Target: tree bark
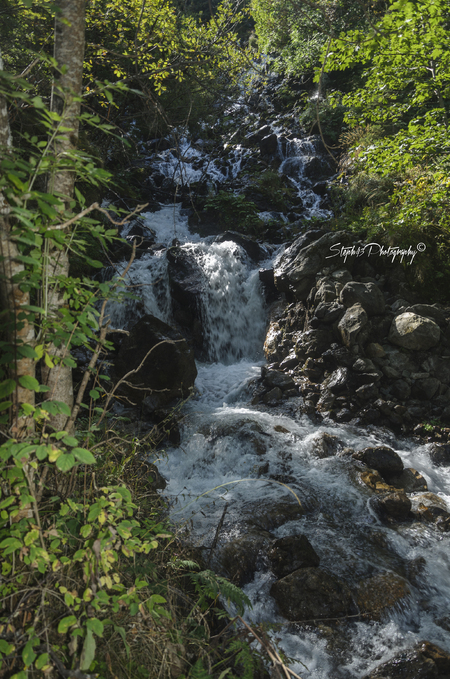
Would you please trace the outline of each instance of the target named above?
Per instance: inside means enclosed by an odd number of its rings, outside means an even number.
[[[0,191],[0,300],[1,308],[7,311],[2,323],[4,330],[4,336],[10,345],[13,356],[9,366],[9,377],[16,382],[16,387],[12,395],[11,428],[10,433],[17,438],[21,438],[34,428],[34,419],[29,417],[20,416],[21,405],[25,403],[33,406],[35,402],[35,392],[22,387],[19,382],[20,378],[26,376],[35,377],[35,362],[33,358],[25,357],[20,354],[20,346],[34,346],[34,326],[29,320],[28,313],[21,308],[30,304],[30,294],[21,290],[20,281],[25,271],[24,266],[18,259],[19,252],[13,236],[9,217],[10,207]],[[0,157],[12,151],[12,137],[9,124],[6,100],[0,95]],[[4,69],[0,51],[0,70]]]
[[[51,109],[62,117],[61,126],[67,131],[62,135],[58,134],[54,149],[57,158],[64,163],[64,159],[78,144],[79,121],[85,41],[85,0],[58,0],[55,27],[54,55],[58,68],[58,75],[55,79],[52,90]],[[72,369],[61,362],[68,355],[69,347],[62,345],[58,347],[53,344],[49,347],[49,354],[54,357],[56,364],[54,368],[43,367],[43,381],[50,389],[47,395],[48,399],[61,401],[73,408]],[[58,312],[64,303],[63,292],[56,281],[60,277],[67,277],[69,272],[69,258],[67,249],[61,250],[54,248],[48,253],[47,272],[53,283],[49,288],[44,304],[48,317],[58,324]],[[72,198],[74,191],[75,175],[72,170],[57,168],[49,179],[49,193],[59,194],[67,205]],[[63,415],[51,416],[50,425],[56,429],[63,429],[67,421],[67,417]]]

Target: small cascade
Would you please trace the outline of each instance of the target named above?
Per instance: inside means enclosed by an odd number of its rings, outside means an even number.
[[[229,241],[222,243],[200,244],[193,248],[193,252],[204,273],[206,281],[201,301],[203,327],[209,361],[219,361],[225,364],[230,364],[245,358],[262,359],[262,346],[266,321],[266,315],[257,271],[251,266],[245,253],[240,246]]]

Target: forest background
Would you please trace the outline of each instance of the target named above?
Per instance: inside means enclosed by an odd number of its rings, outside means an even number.
[[[450,96],[449,7],[444,0],[386,2],[285,0],[255,0],[250,4],[156,0],[37,0],[0,0],[0,148],[1,336],[0,384],[1,446],[0,549],[2,556],[0,635],[0,676],[112,676],[188,676],[194,678],[259,675],[263,656],[281,666],[263,631],[232,626],[218,602],[219,593],[241,609],[246,600],[240,590],[193,561],[170,530],[140,452],[157,448],[163,427],[151,430],[144,441],[121,434],[120,422],[108,420],[111,388],[99,365],[112,344],[105,312],[106,301],[124,294],[123,277],[106,284],[91,275],[105,264],[94,253],[113,247],[119,225],[147,199],[134,160],[141,144],[183,129],[208,135],[230,101],[255,84],[254,70],[261,81],[270,70],[280,73],[279,106],[291,112],[307,131],[319,132],[336,166],[337,179],[330,192],[333,208],[332,228],[346,228],[390,246],[425,242],[428,256],[414,274],[420,289],[445,301],[449,290],[449,167],[448,108]],[[89,350],[90,364],[73,390],[74,348]],[[107,212],[100,207],[104,196],[126,196],[127,209]]]

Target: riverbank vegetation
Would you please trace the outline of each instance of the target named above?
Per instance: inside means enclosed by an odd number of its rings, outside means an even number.
[[[333,187],[335,223],[338,228],[349,228],[387,245],[406,247],[424,243],[428,255],[410,271],[411,282],[428,294],[442,294],[445,299],[449,280],[449,215],[448,188],[450,184],[448,127],[450,54],[446,37],[449,17],[447,3],[440,0],[408,2],[402,0],[368,4],[345,2],[339,4],[280,1],[276,6],[263,0],[253,0],[256,29],[262,48],[274,52],[274,65],[283,74],[305,79],[314,72],[315,91],[301,114],[302,123],[317,122],[316,131],[321,126],[333,154],[339,162],[337,169],[339,176]]]

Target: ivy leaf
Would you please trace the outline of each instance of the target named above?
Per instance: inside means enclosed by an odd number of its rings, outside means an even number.
[[[9,395],[15,390],[16,386],[16,382],[12,379],[8,379],[0,383],[0,398],[2,398]]]

